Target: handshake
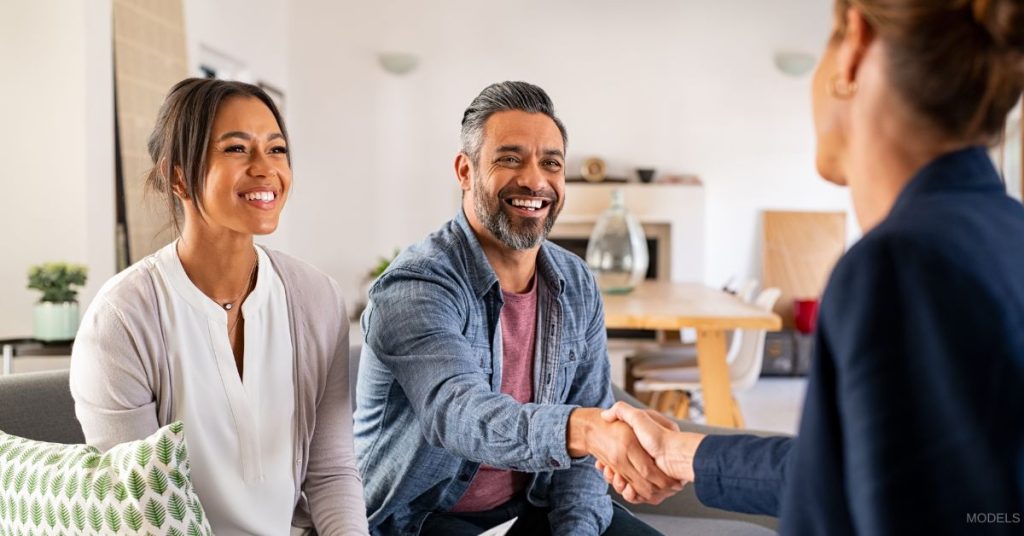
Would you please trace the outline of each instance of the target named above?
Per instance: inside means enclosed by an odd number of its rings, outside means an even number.
[[[694,480],[693,461],[697,449],[705,435],[696,433],[681,432],[675,422],[655,411],[638,409],[619,401],[609,409],[579,408],[570,413],[567,434],[568,453],[575,458],[593,454],[597,461],[596,465],[608,482],[624,499],[632,503],[658,504],[684,488],[685,484]]]

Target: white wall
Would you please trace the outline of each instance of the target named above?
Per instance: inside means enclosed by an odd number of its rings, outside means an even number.
[[[339,279],[353,301],[374,258],[419,239],[455,214],[459,201],[452,170],[462,110],[484,85],[504,79],[525,79],[547,88],[570,131],[570,170],[584,157],[601,155],[619,175],[636,166],[652,166],[665,173],[697,173],[707,189],[706,281],[718,284],[731,274],[759,273],[759,209],[850,209],[844,191],[822,183],[814,174],[808,79],[788,79],[773,69],[772,55],[777,49],[819,51],[829,29],[830,3],[817,0],[702,2],[694,0],[522,0],[514,5],[455,0],[439,5],[408,0],[360,2],[261,0],[184,0],[190,62],[194,69],[200,43],[245,61],[254,80],[265,80],[285,91],[295,167],[295,188],[280,231],[264,241],[306,259]],[[9,150],[3,181],[8,202],[0,215],[5,262],[0,264],[0,337],[29,333],[31,306],[37,294],[24,288],[28,265],[52,259],[86,262],[92,270],[84,304],[113,271],[113,142],[109,0],[67,3],[50,0],[12,6],[0,24],[0,70],[18,75],[4,77],[0,111],[6,122],[0,140]],[[377,64],[378,53],[392,50],[413,52],[422,59],[419,68],[403,78],[386,73]]]
[[[5,202],[0,213],[0,249],[5,257],[0,265],[0,337],[26,336],[32,332],[32,305],[39,297],[38,292],[26,289],[28,266],[55,259],[89,265],[89,282],[79,299],[84,307],[104,281],[113,274],[115,265],[114,228],[113,107],[109,0],[74,2],[49,0],[9,4],[0,22],[0,71],[5,73],[0,100],[0,117],[4,117],[4,127],[0,131],[0,144],[6,151],[2,180]]]
[[[290,118],[295,150],[296,190],[291,202],[291,250],[337,277],[351,295],[376,256],[421,238],[453,215],[459,203],[452,170],[462,110],[485,85],[499,80],[526,79],[547,89],[569,129],[569,170],[590,155],[602,156],[615,174],[646,165],[668,173],[697,173],[707,188],[706,280],[719,284],[731,274],[759,274],[759,211],[763,209],[849,209],[845,191],[823,183],[814,172],[808,77],[789,79],[773,69],[774,50],[820,51],[830,29],[830,3],[818,0],[702,2],[694,0],[646,0],[626,3],[612,0],[525,0],[512,4],[454,0],[438,4],[404,0],[387,0],[374,3],[313,0],[289,5]],[[422,58],[418,69],[402,78],[385,72],[377,65],[377,53],[393,50],[411,52]]]
[[[199,63],[208,57],[211,50],[240,62],[245,67],[236,78],[249,83],[267,83],[283,91],[287,98],[284,111],[286,123],[291,110],[287,102],[289,81],[288,72],[288,37],[286,20],[288,16],[287,0],[183,0],[188,63],[191,76],[200,76]],[[281,224],[276,232],[271,235],[257,238],[257,242],[288,251],[289,221],[291,211],[285,210]]]

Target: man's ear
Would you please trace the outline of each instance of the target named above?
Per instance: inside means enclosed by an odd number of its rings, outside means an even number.
[[[850,7],[846,13],[846,31],[840,44],[837,59],[837,71],[844,83],[851,84],[856,82],[858,71],[870,45],[874,42],[876,36],[874,30],[858,9]]]
[[[457,179],[459,183],[461,190],[465,192],[470,190],[472,182],[472,163],[470,157],[461,151],[455,158],[454,165]]]

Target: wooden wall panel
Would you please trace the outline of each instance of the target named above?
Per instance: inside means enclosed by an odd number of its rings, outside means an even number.
[[[778,287],[782,292],[774,310],[782,317],[784,326],[793,327],[793,300],[820,297],[833,267],[845,249],[846,223],[846,212],[818,212],[764,211],[763,220],[762,287]]]
[[[183,0],[113,0],[113,17],[115,80],[119,143],[130,263],[135,262],[170,242],[174,237],[168,225],[169,217],[162,199],[154,195],[146,195],[145,177],[152,164],[146,146],[160,106],[170,88],[187,75]]]

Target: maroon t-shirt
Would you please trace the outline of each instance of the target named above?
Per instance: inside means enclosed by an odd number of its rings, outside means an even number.
[[[533,396],[532,381],[537,315],[537,285],[535,276],[529,290],[522,294],[503,291],[504,303],[500,318],[503,351],[501,392],[511,396],[520,403],[532,402]],[[490,510],[509,501],[525,488],[529,480],[528,473],[499,469],[482,464],[466,492],[453,507],[452,512],[476,512]]]

